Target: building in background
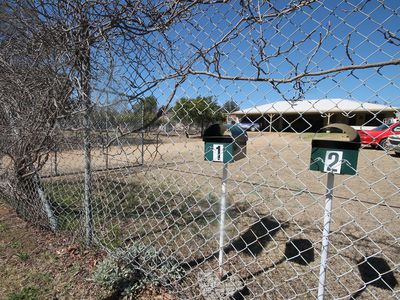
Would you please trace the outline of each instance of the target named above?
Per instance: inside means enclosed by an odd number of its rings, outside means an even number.
[[[315,132],[324,126],[333,123],[342,123],[347,124],[356,128],[369,128],[378,126],[385,122],[391,122],[397,118],[400,109],[392,106],[344,99],[321,99],[317,100],[281,101],[252,107],[247,109],[236,111],[229,115],[228,120],[238,122],[252,122],[260,124],[260,130],[273,132],[274,131],[283,132],[287,131],[302,132]]]

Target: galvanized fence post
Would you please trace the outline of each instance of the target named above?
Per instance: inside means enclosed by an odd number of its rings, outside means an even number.
[[[223,166],[222,184],[222,188],[220,208],[219,241],[219,256],[218,260],[219,264],[219,277],[222,278],[224,274],[223,273],[223,261],[224,247],[225,225],[226,202],[226,193],[227,193],[226,189],[228,172],[227,171],[228,167],[228,163],[224,163]]]
[[[328,257],[329,239],[330,228],[332,216],[332,201],[333,195],[334,175],[331,171],[327,175],[326,195],[324,212],[323,231],[320,268],[319,277],[318,296],[318,300],[323,300],[324,298],[326,281],[327,261]]]

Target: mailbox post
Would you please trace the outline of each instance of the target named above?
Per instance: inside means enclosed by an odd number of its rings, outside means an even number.
[[[340,174],[355,175],[357,171],[357,162],[359,149],[361,145],[358,133],[351,127],[345,124],[335,123],[322,128],[323,129],[334,129],[339,130],[346,134],[348,138],[347,141],[331,139],[313,139],[310,164],[310,170],[327,173],[327,181],[326,188],[322,244],[318,292],[318,300],[323,300],[325,292],[326,275],[329,241],[330,226],[331,222],[333,192],[334,182],[334,174]]]
[[[223,163],[222,187],[221,192],[219,238],[219,255],[218,259],[219,267],[219,278],[222,279],[223,275],[223,256],[224,238],[225,232],[224,228],[226,208],[226,194],[227,190],[226,188],[228,176],[228,164],[244,158],[246,155],[247,133],[237,125],[213,124],[204,131],[203,140],[205,142],[204,149],[204,158],[206,161]]]

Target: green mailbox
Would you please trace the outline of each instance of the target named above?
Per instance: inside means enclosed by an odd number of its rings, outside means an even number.
[[[208,161],[227,163],[233,162],[243,158],[246,156],[247,134],[242,128],[237,125],[217,124],[213,124],[204,131],[203,140],[205,142],[204,159]]]
[[[360,138],[356,130],[346,124],[335,123],[321,128],[327,132],[323,139],[314,138],[312,141],[312,146],[310,166],[310,170],[336,174],[342,174],[355,175],[357,171],[357,167],[358,155],[361,144],[360,142]],[[346,140],[335,138],[329,138],[330,135],[335,136],[334,133],[339,133],[339,131],[347,135]]]

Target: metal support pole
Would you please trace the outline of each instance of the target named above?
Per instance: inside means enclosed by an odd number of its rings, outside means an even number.
[[[91,128],[90,117],[91,111],[90,104],[90,100],[87,100],[85,109],[84,122],[85,126],[84,135],[84,200],[85,222],[85,228],[86,244],[91,246],[93,237],[93,222],[92,199],[92,180],[91,157]]]
[[[144,124],[144,102],[142,99],[142,108],[141,125],[142,129],[141,130],[141,165],[143,168],[144,164],[144,128],[143,130]]]
[[[86,244],[91,246],[93,238],[93,219],[92,196],[92,179],[91,156],[91,132],[92,128],[91,121],[92,105],[90,95],[90,81],[91,77],[90,64],[90,47],[88,42],[87,44],[81,51],[80,56],[80,86],[79,95],[81,103],[83,104],[85,109],[83,122],[84,132],[84,188],[84,202],[85,230]],[[89,41],[89,28],[86,16],[83,16],[81,22],[81,31],[80,36],[82,40]]]
[[[223,167],[222,186],[222,190],[220,208],[220,226],[219,247],[219,277],[222,278],[223,274],[223,259],[224,247],[225,223],[226,201],[226,192],[227,174],[227,170],[228,164],[224,162]]]
[[[330,122],[332,115],[333,117],[333,113],[328,113],[327,116],[327,125],[330,125],[331,121]]]
[[[329,237],[331,220],[332,206],[333,191],[334,179],[334,173],[327,173],[327,185],[325,205],[324,214],[324,222],[322,243],[321,256],[318,292],[318,300],[324,300],[324,295],[326,283],[326,276],[327,264],[329,241]]]
[[[60,175],[58,173],[58,160],[57,156],[58,150],[59,149],[55,148],[54,153],[54,170],[55,176],[56,176]]]
[[[272,114],[267,115],[269,116],[269,132],[272,132],[272,128],[273,116],[275,115]]]
[[[109,151],[108,146],[106,146],[105,151],[105,158],[106,170],[110,169],[109,168]],[[106,145],[108,145],[109,139],[108,127],[107,129],[106,127]]]
[[[85,222],[85,231],[86,241],[87,245],[91,245],[93,236],[93,224],[92,199],[92,181],[91,158],[91,143],[90,112],[89,100],[86,104],[86,108],[84,120],[85,124],[84,139],[84,200]]]

